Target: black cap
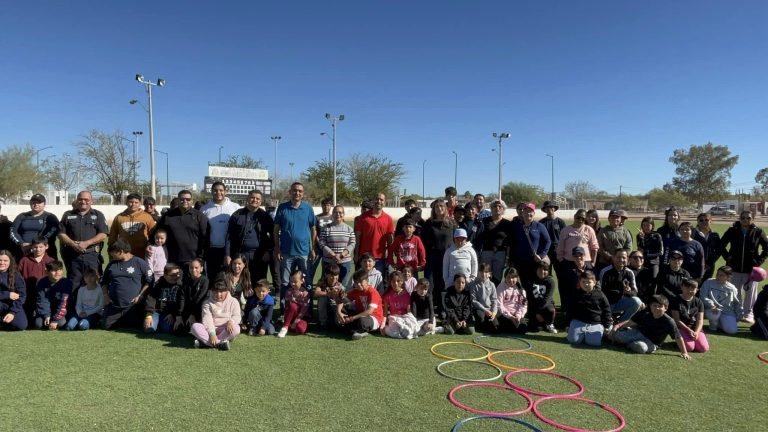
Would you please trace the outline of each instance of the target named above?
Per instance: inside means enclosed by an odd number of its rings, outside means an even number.
[[[545,210],[548,208],[553,208],[556,212],[559,208],[559,206],[554,203],[550,201],[545,201],[540,209]]]
[[[585,255],[585,250],[584,248],[580,246],[577,246],[572,249],[572,254],[573,256],[580,255]]]
[[[38,202],[41,203],[45,203],[46,201],[46,199],[44,195],[40,194],[35,194],[29,199],[30,203]]]
[[[682,252],[678,250],[672,250],[669,255],[671,257],[675,256],[683,258],[682,257],[684,256]]]

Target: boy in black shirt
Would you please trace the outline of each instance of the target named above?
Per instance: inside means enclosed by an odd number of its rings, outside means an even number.
[[[654,295],[649,308],[637,313],[631,320],[625,321],[616,325],[608,337],[615,342],[621,344],[626,344],[628,349],[636,353],[654,353],[668,335],[674,338],[678,346],[682,358],[690,360],[685,344],[673,319],[666,314],[669,303],[667,298],[662,295]]]

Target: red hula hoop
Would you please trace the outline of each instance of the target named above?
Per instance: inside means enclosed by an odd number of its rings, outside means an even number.
[[[541,396],[552,396],[575,397],[579,396],[584,393],[584,388],[583,384],[576,380],[558,373],[547,371],[521,369],[523,370],[515,370],[508,373],[504,379],[508,386],[516,390],[530,395]],[[522,373],[531,373],[542,374],[556,377],[570,382],[578,388],[578,392],[567,394],[543,393],[524,388],[510,382],[511,375],[520,374]]]
[[[547,396],[535,401],[532,408],[532,412],[542,421],[550,425],[567,431],[578,432],[617,432],[622,430],[626,424],[624,417],[615,409],[607,405],[591,400],[579,397],[563,396]],[[581,401],[586,403],[595,405],[615,416],[620,422],[619,426],[613,429],[603,430],[592,430],[572,427],[558,423],[550,419],[543,416],[538,410],[538,406],[541,402],[553,399],[565,399]]]

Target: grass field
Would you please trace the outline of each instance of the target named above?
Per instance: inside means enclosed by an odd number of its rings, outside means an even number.
[[[169,430],[448,431],[456,421],[474,415],[453,406],[445,396],[460,382],[439,376],[434,369],[441,360],[430,353],[430,346],[441,341],[471,341],[472,337],[435,335],[409,341],[372,336],[354,343],[344,337],[290,336],[284,339],[240,336],[230,352],[191,349],[191,338],[96,330],[85,332],[46,332],[0,333],[0,364],[5,365],[0,384],[0,430],[74,430]],[[535,351],[550,356],[557,364],[554,371],[580,380],[586,388],[584,396],[614,407],[626,417],[628,431],[741,431],[764,430],[765,387],[768,366],[755,357],[768,349],[768,343],[751,339],[745,327],[737,336],[709,335],[712,352],[692,355],[692,361],[683,361],[670,341],[654,355],[635,355],[611,346],[595,349],[569,347],[562,332],[556,335],[541,333],[527,335]],[[616,424],[610,415],[592,406],[563,401],[542,405],[543,412],[562,423],[589,429],[612,429]],[[525,406],[520,396],[494,389],[464,389],[458,395],[462,403],[488,410],[517,410]],[[548,392],[570,392],[572,387],[547,377],[519,376],[514,382]],[[451,374],[478,378],[487,374],[490,368],[472,364],[448,368]],[[483,422],[460,429],[466,431],[523,430],[511,424]],[[498,359],[520,367],[542,368],[544,362],[505,354]],[[449,345],[440,352],[459,357],[477,356],[476,348]],[[528,413],[520,417],[546,430],[553,430]],[[496,337],[492,344],[519,348],[521,344]]]

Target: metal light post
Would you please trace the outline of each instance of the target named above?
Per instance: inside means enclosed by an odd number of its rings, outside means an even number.
[[[269,139],[273,140],[274,146],[274,160],[275,158],[273,177],[273,191],[274,193],[276,187],[277,187],[278,178],[277,173],[278,175],[277,162],[277,142],[283,138],[280,136],[273,136]]]
[[[426,207],[425,185],[425,167],[427,160],[423,160],[422,169],[422,194],[423,206]]]
[[[39,149],[36,150],[36,167],[39,171],[39,155],[42,151],[53,148],[53,146],[49,146]]]
[[[290,170],[290,179],[292,182],[293,178],[293,166],[296,164],[293,162],[289,162]]]
[[[325,118],[331,121],[332,129],[332,154],[333,176],[333,192],[332,196],[333,204],[336,205],[337,201],[337,177],[336,154],[336,128],[337,122],[340,122],[344,120],[344,114],[340,114],[337,116],[333,116],[329,113],[325,113]]]
[[[155,152],[160,153],[165,155],[166,159],[166,184],[167,200],[166,204],[170,203],[171,199],[170,194],[169,169],[169,154],[166,152],[159,150],[155,150]]]
[[[556,201],[556,198],[554,186],[554,156],[549,154],[544,155],[550,158],[551,158],[551,198],[549,198],[553,201]]]
[[[219,164],[221,164],[222,160],[221,152],[224,147],[222,144],[220,147],[219,145],[219,149],[218,160]]]
[[[458,192],[457,182],[458,162],[458,155],[456,151],[452,151],[455,157],[455,161],[454,178],[454,188],[457,189],[457,194]]]
[[[321,136],[325,136],[327,138],[333,143],[333,140],[330,135],[325,132],[321,132],[320,134]],[[328,159],[329,163],[331,162],[332,158],[332,153],[331,155],[332,148],[329,148],[328,151]]]
[[[498,138],[498,143],[499,141],[498,148],[498,195],[499,199],[502,199],[502,163],[503,157],[502,144],[502,140],[510,138],[510,133],[494,133],[491,135],[495,138]]]
[[[154,86],[161,87],[165,85],[165,79],[159,79],[155,82],[144,79],[143,75],[137,73],[135,76],[136,81],[145,86],[148,94],[148,104],[149,126],[149,137],[150,169],[150,173],[151,193],[153,197],[156,196],[155,177],[154,144],[153,117],[152,88]],[[130,103],[136,103],[135,100]]]
[[[139,136],[143,135],[143,131],[133,131],[132,134],[134,137],[133,143],[134,141],[133,164],[133,180],[135,186],[137,183],[137,178],[138,156],[138,146]]]

